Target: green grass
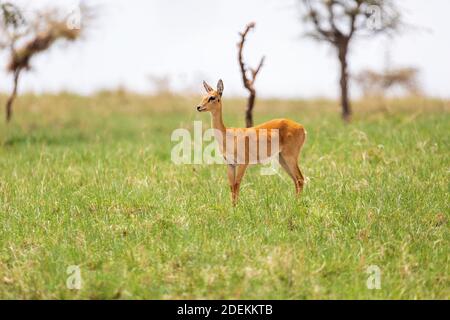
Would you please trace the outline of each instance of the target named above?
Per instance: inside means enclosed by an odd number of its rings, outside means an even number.
[[[8,126],[0,123],[0,298],[12,299],[173,298],[375,299],[379,298],[402,299],[450,298],[449,264],[450,116],[449,102],[415,99],[392,101],[382,107],[375,101],[361,101],[355,104],[356,115],[352,125],[343,125],[334,101],[259,101],[255,111],[256,122],[287,116],[303,124],[308,129],[308,139],[301,155],[300,166],[309,180],[302,196],[295,199],[293,185],[287,176],[261,176],[257,167],[250,168],[243,179],[240,202],[235,209],[231,205],[225,167],[220,165],[173,165],[170,160],[172,130],[182,127],[192,130],[192,120],[203,120],[205,128],[209,127],[209,115],[195,113],[196,98],[137,96],[123,92],[104,93],[89,98],[69,94],[19,97],[13,122]],[[225,98],[225,121],[231,126],[243,125],[243,100]],[[66,268],[71,265],[79,265],[82,277],[82,290],[66,289]],[[368,290],[366,268],[375,264],[381,268],[381,290]]]

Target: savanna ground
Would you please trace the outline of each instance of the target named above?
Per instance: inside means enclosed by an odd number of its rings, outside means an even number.
[[[194,120],[203,120],[205,129],[209,127],[209,114],[198,114],[194,108],[199,99],[166,96],[148,97],[120,92],[104,92],[87,98],[68,94],[18,97],[14,121],[7,127],[2,120],[0,131],[0,298],[72,299],[77,298],[250,298],[301,299],[330,298],[399,299],[450,298],[449,247],[450,102],[418,98],[390,101],[382,106],[376,100],[356,102],[354,122],[347,126],[341,122],[337,105],[331,101],[258,101],[255,111],[256,124],[271,118],[289,117],[305,125],[309,137],[301,155],[300,165],[309,180],[301,198],[295,198],[293,185],[284,172],[282,177],[260,175],[258,166],[248,170],[243,181],[240,202],[235,209],[231,205],[225,167],[220,165],[174,165],[170,158],[172,144],[170,137],[173,130],[182,127],[192,130]],[[242,126],[244,101],[224,98],[225,122],[231,126]],[[82,290],[69,290],[66,286],[67,268],[73,264],[81,268]],[[369,290],[366,285],[369,265],[377,265],[381,271],[381,290]],[[1,95],[0,102],[4,106],[5,97]]]

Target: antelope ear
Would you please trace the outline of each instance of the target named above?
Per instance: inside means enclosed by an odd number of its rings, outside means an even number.
[[[214,90],[213,89],[211,86],[210,86],[204,81],[203,80],[203,85],[205,89],[208,93]]]
[[[218,92],[220,96],[222,96],[223,90],[224,89],[223,82],[220,78],[217,84],[217,92]]]

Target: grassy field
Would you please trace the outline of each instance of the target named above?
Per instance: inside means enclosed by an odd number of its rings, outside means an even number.
[[[205,129],[209,127],[209,114],[198,114],[194,108],[199,99],[166,96],[148,97],[118,92],[104,92],[91,97],[82,97],[69,94],[19,97],[13,122],[7,127],[1,118],[0,134],[0,298],[74,299],[185,298],[263,298],[286,299],[361,298],[365,299],[388,298],[399,299],[450,298],[449,246],[450,146],[450,103],[436,100],[409,99],[390,101],[382,106],[376,101],[356,102],[354,122],[349,125],[342,124],[336,103],[332,101],[258,101],[255,112],[257,123],[273,118],[288,117],[303,124],[309,131],[299,164],[309,180],[301,198],[295,198],[293,185],[287,176],[261,176],[257,166],[248,170],[243,181],[240,202],[235,209],[231,205],[225,165],[174,165],[170,159],[172,130],[182,127],[192,130],[194,120],[203,120]],[[225,122],[231,126],[242,126],[244,100],[224,98]],[[80,291],[66,288],[67,268],[76,264],[81,269],[82,285]],[[381,271],[381,290],[369,290],[366,285],[369,265],[377,265]],[[4,105],[5,97],[0,95],[0,104]]]

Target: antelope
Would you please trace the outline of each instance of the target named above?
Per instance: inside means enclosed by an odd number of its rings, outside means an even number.
[[[206,93],[197,107],[197,112],[210,112],[212,121],[212,126],[214,130],[221,154],[225,159],[228,167],[227,175],[231,191],[231,196],[233,207],[237,204],[239,193],[240,185],[245,172],[249,164],[264,163],[269,158],[276,154],[282,167],[293,180],[296,194],[299,195],[303,189],[304,183],[304,177],[298,165],[298,157],[306,138],[306,130],[302,125],[288,119],[275,119],[250,128],[227,128],[224,123],[222,117],[222,96],[224,88],[222,79],[217,82],[217,89],[215,90],[204,81],[203,83]],[[268,152],[266,155],[261,155],[259,151],[255,157],[255,150],[251,150],[250,145],[257,145],[260,152],[265,141]],[[241,137],[245,137],[245,145],[240,150],[237,141]]]

